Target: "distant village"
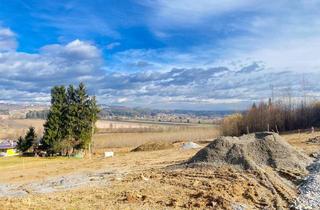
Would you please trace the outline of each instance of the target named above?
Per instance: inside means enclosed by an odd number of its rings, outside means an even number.
[[[0,157],[2,157],[18,155],[18,152],[16,150],[17,142],[16,140],[4,139],[2,140],[0,140]]]
[[[132,108],[121,106],[111,106],[101,105],[101,111],[99,114],[100,119],[112,120],[119,121],[126,121],[130,120],[145,121],[162,122],[185,123],[196,123],[215,124],[220,120],[226,115],[233,113],[232,111],[203,111],[181,110],[158,110],[139,108]],[[36,104],[31,105],[3,104],[0,103],[0,120],[11,119],[46,119],[47,114],[48,112],[49,106],[45,105],[40,105]]]
[[[155,115],[140,115],[128,116],[124,116],[110,115],[103,118],[108,120],[125,121],[131,121],[129,120],[144,121],[161,122],[166,123],[164,122],[173,123],[193,123],[214,124],[218,122],[222,119],[222,117],[216,116],[217,117],[207,116],[200,116],[184,114],[166,113],[159,113]]]

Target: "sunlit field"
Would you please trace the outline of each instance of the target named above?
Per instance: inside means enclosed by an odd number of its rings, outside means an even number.
[[[216,125],[202,124],[172,124],[168,123],[134,122],[125,122],[115,121],[99,120],[96,124],[97,128],[93,138],[94,144],[94,148],[99,149],[113,147],[134,147],[147,142],[158,141],[170,142],[185,141],[205,141],[213,138],[219,135],[219,130]],[[24,119],[20,119],[18,120],[3,120],[0,125],[0,138],[4,138],[17,139],[20,135],[24,136],[29,126],[35,127],[38,137],[41,137],[43,132],[43,126],[44,120]]]
[[[94,136],[94,147],[98,149],[99,148],[116,147],[130,147],[137,146],[144,143],[149,142],[161,141],[165,142],[188,141],[205,141],[209,139],[212,139],[220,134],[219,129],[213,126],[195,127],[185,127],[181,128],[177,126],[164,131],[139,132],[135,132],[127,133],[128,132],[120,133],[99,133]]]

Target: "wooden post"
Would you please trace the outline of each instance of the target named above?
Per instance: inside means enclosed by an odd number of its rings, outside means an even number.
[[[89,143],[89,149],[88,147],[89,151],[89,159],[91,159],[91,143]]]
[[[269,133],[270,129],[270,126],[268,122],[267,126],[267,130]]]
[[[94,142],[93,141],[93,137],[95,130],[95,125],[92,121],[92,133],[91,138],[92,146],[90,142],[89,146],[90,160],[91,158],[92,150],[91,145],[93,148]]]

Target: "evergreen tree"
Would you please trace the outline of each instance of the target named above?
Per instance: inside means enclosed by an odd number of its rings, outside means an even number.
[[[44,125],[44,133],[42,141],[41,140],[42,148],[45,150],[50,154],[56,153],[61,151],[61,143],[63,139],[66,132],[65,133],[64,117],[63,112],[65,108],[66,104],[66,91],[64,86],[55,86],[51,91],[51,106],[47,119],[46,123]]]
[[[91,142],[92,136],[94,132],[94,126],[97,119],[97,115],[99,111],[95,97],[90,97],[87,93],[86,89],[83,83],[80,83],[79,86],[75,90],[74,86],[70,85],[67,90],[62,86],[57,86],[52,89],[51,94],[51,106],[47,120],[44,126],[44,135],[41,142],[42,148],[50,154],[56,153],[72,149],[88,149],[88,147]]]
[[[37,136],[35,132],[35,128],[34,127],[30,127],[24,138],[20,136],[17,143],[17,147],[16,147],[18,151],[24,152],[28,151],[31,147],[36,145],[37,141]]]
[[[21,136],[20,136],[17,143],[16,149],[21,152],[25,152],[27,149],[25,145],[25,141],[23,137]]]
[[[35,147],[37,143],[37,136],[35,130],[35,128],[34,127],[30,127],[24,139],[25,140],[26,148],[28,148],[27,150],[31,148],[32,146]]]
[[[64,136],[64,143],[65,149],[70,149],[74,147],[76,143],[75,141],[74,134],[75,129],[77,125],[77,108],[76,97],[76,93],[75,89],[73,85],[70,85],[67,90],[67,104],[65,107],[63,114],[65,120],[64,123],[64,127],[65,131]]]
[[[77,124],[74,131],[75,138],[77,143],[76,144],[76,149],[87,149],[90,142],[91,142],[92,130],[93,129],[92,124],[91,102],[90,98],[87,93],[86,89],[83,83],[80,83],[78,88],[76,90],[76,94],[77,116]]]

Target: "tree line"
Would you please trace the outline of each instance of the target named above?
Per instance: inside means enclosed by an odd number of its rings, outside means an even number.
[[[70,84],[67,88],[64,86],[56,86],[51,89],[51,105],[44,127],[44,133],[42,138],[38,142],[34,132],[34,128],[30,128],[25,137],[19,137],[17,149],[23,152],[31,148],[41,151],[45,151],[49,155],[57,154],[64,155],[69,155],[75,151],[84,150],[89,149],[94,131],[95,127],[95,123],[97,120],[97,115],[99,111],[95,97],[91,97],[88,95],[84,84],[81,82],[77,88]],[[26,145],[23,148],[19,145]],[[29,146],[29,148],[25,148]]]
[[[29,111],[26,115],[26,119],[47,119],[47,118],[49,111],[50,110],[43,110],[39,111]]]
[[[268,103],[264,102],[260,102],[258,105],[254,103],[250,109],[242,113],[232,115],[225,117],[222,123],[222,129],[224,135],[232,135],[237,136],[248,133],[255,132],[267,131],[280,132],[296,130],[301,129],[309,129],[312,127],[320,127],[320,102],[316,102],[308,103],[302,102],[298,104],[286,103],[279,101],[273,103],[270,99]]]

